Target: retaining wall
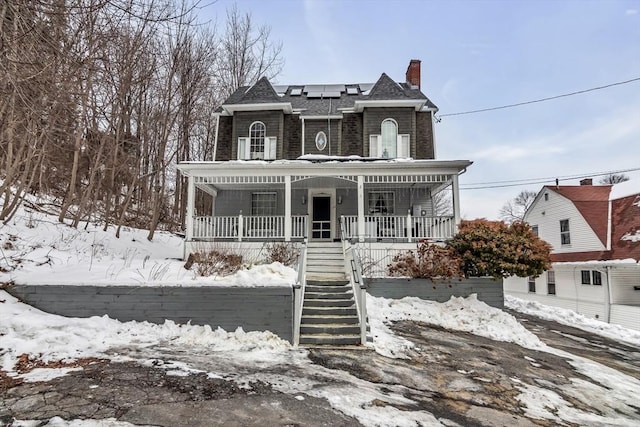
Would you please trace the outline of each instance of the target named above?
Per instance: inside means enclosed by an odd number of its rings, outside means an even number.
[[[422,299],[440,302],[447,302],[452,296],[461,297],[467,297],[473,293],[477,294],[478,299],[491,306],[502,309],[504,304],[503,281],[483,277],[464,279],[460,281],[454,280],[450,282],[436,281],[435,283],[428,279],[386,278],[368,278],[364,279],[367,286],[367,291],[371,296],[398,299],[408,296],[418,297]]]
[[[112,318],[122,321],[147,321],[160,324],[169,319],[179,323],[190,323],[200,325],[210,325],[214,330],[219,326],[230,333],[240,326],[246,331],[270,331],[282,338],[291,342],[293,335],[293,289],[289,287],[183,287],[173,286],[153,287],[119,286],[99,287],[95,286],[25,285],[14,285],[5,290],[28,304],[43,311],[68,317],[86,317],[107,315]]]

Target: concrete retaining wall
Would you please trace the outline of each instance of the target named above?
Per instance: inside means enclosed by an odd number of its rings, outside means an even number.
[[[286,287],[264,287],[254,288],[232,287],[179,287],[173,286],[155,287],[113,286],[108,287],[86,286],[60,286],[56,285],[38,286],[16,285],[6,289],[11,294],[32,306],[46,312],[69,317],[86,317],[107,315],[112,318],[122,321],[147,321],[160,324],[169,319],[179,323],[190,323],[200,325],[209,325],[214,329],[219,326],[231,333],[240,325],[245,331],[262,331],[269,330],[285,340],[292,341],[293,315],[293,289]]]
[[[372,296],[396,299],[412,296],[427,300],[442,302],[448,301],[451,296],[466,297],[473,293],[477,294],[478,299],[491,306],[502,309],[504,304],[503,281],[498,279],[484,278],[471,278],[460,281],[455,280],[448,282],[436,281],[435,283],[428,279],[384,278],[368,278],[364,280],[367,285],[367,292]]]

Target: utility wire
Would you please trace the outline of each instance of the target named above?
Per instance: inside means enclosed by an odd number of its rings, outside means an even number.
[[[577,175],[572,175],[553,177],[535,178],[529,179],[515,180],[497,181],[480,183],[460,184],[460,190],[474,190],[485,189],[502,188],[534,184],[541,184],[550,182],[554,183],[556,179],[559,181],[564,181],[590,177],[603,176],[620,173],[636,171],[640,170],[640,167],[620,170],[610,171],[605,172],[589,173]]]
[[[512,104],[495,107],[459,112],[454,113],[442,114],[436,117],[438,121],[444,117],[465,115],[491,111],[516,107],[530,104],[543,102],[547,101],[576,95],[617,86],[639,81],[640,81],[640,77],[613,83],[601,86],[559,95],[528,101]]]

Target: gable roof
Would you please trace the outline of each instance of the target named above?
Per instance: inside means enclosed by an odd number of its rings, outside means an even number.
[[[263,77],[251,87],[245,86],[239,88],[226,99],[217,111],[232,110],[234,105],[265,104],[288,104],[303,117],[324,116],[341,116],[344,110],[350,110],[355,108],[357,103],[369,101],[383,102],[385,101],[405,103],[401,106],[412,106],[437,110],[437,106],[430,101],[420,90],[404,82],[398,83],[392,80],[387,74],[383,73],[376,83],[364,83],[325,85],[279,85],[277,92],[267,78]],[[324,91],[318,92],[307,90],[308,87],[327,87]]]
[[[617,199],[611,201],[612,209],[612,235],[611,243],[612,257],[615,259],[623,259],[632,258],[640,262],[640,193]]]
[[[598,186],[588,185],[582,185],[578,186],[545,186],[543,190],[545,189],[553,191],[572,201],[575,206],[605,247],[607,243],[608,213],[609,211],[609,196],[611,189],[611,185]]]

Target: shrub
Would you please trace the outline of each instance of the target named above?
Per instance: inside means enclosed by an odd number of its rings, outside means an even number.
[[[267,253],[266,258],[266,263],[279,262],[285,266],[295,267],[300,254],[299,250],[293,242],[275,242],[266,246]]]
[[[416,251],[411,250],[403,252],[394,256],[392,262],[387,269],[390,276],[398,276],[416,278],[428,278],[433,281],[436,278],[450,280],[455,277],[460,278],[462,275],[460,259],[452,248],[439,246],[425,242],[419,243]]]
[[[190,254],[184,267],[189,271],[195,264],[195,271],[198,276],[208,276],[217,275],[224,276],[232,274],[238,271],[242,266],[243,259],[241,255],[233,254],[217,249],[203,252],[195,252]]]
[[[458,233],[446,245],[455,250],[462,260],[462,269],[465,276],[491,276],[497,279],[514,275],[522,277],[537,277],[550,267],[550,245],[534,234],[528,224],[520,222],[515,222],[509,225],[501,221],[490,221],[483,219],[478,219],[471,221],[462,221]]]

